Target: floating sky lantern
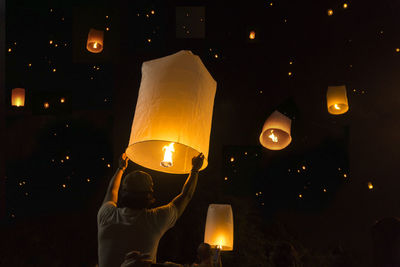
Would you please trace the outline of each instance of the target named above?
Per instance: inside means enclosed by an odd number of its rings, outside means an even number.
[[[88,34],[86,49],[87,47],[87,50],[93,53],[98,53],[102,52],[103,48],[104,36],[104,31],[100,30],[92,29],[91,28]]]
[[[252,40],[254,40],[256,38],[256,34],[255,31],[250,31],[249,35],[249,39]]]
[[[207,164],[214,98],[216,90],[216,83],[203,64],[200,58],[189,51],[181,51],[175,54],[142,63],[142,78],[128,147],[126,153],[130,160],[147,168],[163,172],[181,174],[190,172],[192,165],[192,158],[200,153],[204,153],[205,159],[201,170],[206,168]]]
[[[11,101],[12,106],[21,107],[23,107],[25,103],[25,89],[23,88],[14,88],[13,90],[12,88]]]
[[[327,105],[328,111],[330,114],[337,115],[343,114],[347,112],[349,108],[348,103],[347,95],[346,91],[346,87],[344,85],[342,86],[330,86],[328,87],[327,96]]]
[[[265,122],[259,139],[261,144],[266,148],[272,150],[279,150],[283,149],[288,146],[291,142],[292,138],[291,137],[291,119],[286,116],[278,111],[274,111],[268,118]]]
[[[227,204],[210,204],[208,208],[205,230],[204,242],[210,244],[213,248],[217,248],[223,251],[229,251],[233,250],[234,231],[233,214],[232,210],[231,205]]]

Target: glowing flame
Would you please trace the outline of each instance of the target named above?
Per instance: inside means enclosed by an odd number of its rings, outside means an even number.
[[[251,31],[249,35],[249,39],[254,40],[255,38],[255,31]]]
[[[223,242],[224,243],[222,239],[220,239],[218,246],[217,244],[217,249],[220,249],[221,250],[223,246]]]
[[[164,158],[162,162],[161,160],[161,166],[166,167],[166,168],[169,167],[173,166],[172,155],[174,151],[175,153],[174,147],[174,143],[172,143],[167,146],[165,146],[164,145],[163,150],[165,150],[164,154]]]
[[[93,45],[93,48],[97,48],[97,43],[96,41]]]
[[[278,143],[278,137],[274,135],[273,130],[271,130],[271,135],[268,136],[272,141],[276,143],[277,141]]]
[[[339,108],[338,104],[334,104],[334,108],[337,110],[340,110],[340,106]]]

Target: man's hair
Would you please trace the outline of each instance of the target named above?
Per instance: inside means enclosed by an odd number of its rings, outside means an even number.
[[[121,208],[126,207],[133,209],[140,209],[149,208],[155,201],[154,196],[153,198],[152,180],[151,176],[147,173],[142,171],[133,171],[124,177],[124,179],[121,184],[117,205]]]

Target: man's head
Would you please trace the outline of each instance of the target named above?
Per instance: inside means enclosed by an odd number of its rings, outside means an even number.
[[[152,178],[148,173],[141,171],[134,171],[125,176],[120,187],[120,195],[118,199],[118,207],[127,207],[133,209],[140,209],[147,208],[156,201],[153,196],[153,182]]]
[[[198,247],[197,252],[197,256],[199,263],[210,260],[212,256],[211,246],[209,244],[205,243],[201,243]]]

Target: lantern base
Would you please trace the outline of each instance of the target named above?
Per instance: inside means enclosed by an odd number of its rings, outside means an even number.
[[[126,153],[129,159],[138,164],[144,167],[154,170],[167,173],[180,174],[186,174],[190,173],[192,166],[192,158],[198,156],[200,152],[190,147],[180,143],[174,142],[174,149],[175,151],[172,156],[173,164],[171,162],[171,167],[167,164],[163,165],[164,153],[163,148],[171,143],[171,141],[152,140],[148,141],[145,141],[132,144],[126,149]],[[202,170],[206,168],[208,164],[206,157],[200,170]]]

